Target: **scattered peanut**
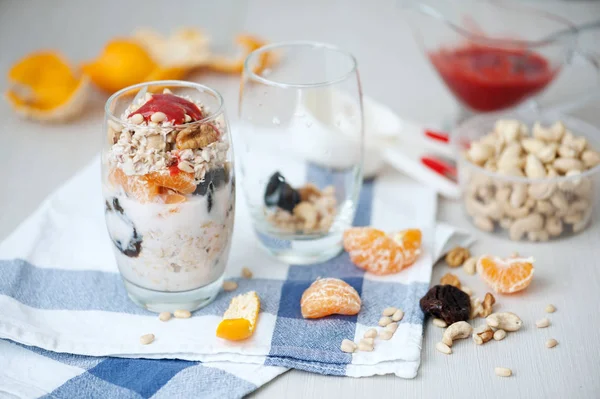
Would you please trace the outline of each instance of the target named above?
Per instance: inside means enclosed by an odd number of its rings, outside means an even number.
[[[388,330],[384,330],[379,333],[379,338],[383,340],[389,340],[393,337],[394,333],[394,332]]]
[[[167,115],[165,113],[158,111],[152,114],[150,119],[151,119],[152,122],[159,123],[164,121],[167,119]]]
[[[443,285],[451,285],[456,287],[460,289],[461,287],[461,283],[457,276],[451,273],[446,273],[440,280],[440,284]]]
[[[358,347],[357,347],[359,351],[367,351],[369,352],[374,350],[374,345],[363,342],[359,342]]]
[[[357,349],[357,345],[352,341],[347,339],[344,339],[341,344],[340,349],[344,352],[349,353],[353,353]]]
[[[508,368],[498,367],[496,367],[495,370],[495,374],[498,376],[504,377],[508,377],[512,375],[512,370]]]
[[[398,322],[402,320],[404,316],[404,312],[400,309],[399,309],[392,315],[391,320],[395,322]]]
[[[236,290],[238,287],[238,283],[234,281],[228,280],[227,280],[223,282],[223,289],[224,291],[229,292]]]
[[[393,334],[398,328],[398,324],[397,322],[393,322],[384,327],[384,330],[389,331],[391,331]]]
[[[165,322],[171,319],[172,316],[170,312],[161,312],[159,315],[159,320]]]
[[[546,347],[548,348],[552,348],[558,345],[558,341],[555,339],[550,339],[546,341]]]
[[[362,344],[369,345],[373,346],[374,344],[374,338],[364,338],[359,341],[359,346],[362,342]]]
[[[556,310],[555,306],[551,304],[550,304],[546,306],[545,311],[548,313],[554,313]]]
[[[463,267],[463,269],[466,273],[470,275],[474,275],[476,272],[476,267],[477,259],[474,257],[470,257],[464,262]]]
[[[377,330],[373,328],[371,328],[365,332],[363,337],[366,338],[375,338],[377,335]]]
[[[379,320],[378,324],[383,327],[384,327],[392,323],[392,319],[389,317],[383,317]]]
[[[443,320],[438,318],[433,318],[432,324],[436,326],[441,328],[445,328],[447,327],[447,323]]]
[[[241,276],[246,279],[250,279],[253,277],[253,273],[249,268],[245,267],[244,267],[241,272]]]
[[[173,314],[175,318],[186,319],[191,317],[191,312],[187,310],[175,310]]]
[[[388,307],[383,310],[382,315],[387,317],[391,316],[396,312],[397,308],[393,307]]]
[[[438,342],[435,347],[437,351],[442,352],[440,353],[448,354],[448,355],[452,353],[452,349],[447,345],[442,342]]]
[[[539,320],[535,323],[537,328],[545,328],[549,326],[550,324],[550,322],[548,318],[544,318]]]
[[[155,338],[154,334],[149,333],[151,334],[146,334],[141,336],[140,339],[140,344],[145,345],[151,344],[155,339]]]
[[[470,253],[468,249],[461,247],[455,247],[446,254],[445,260],[447,264],[451,267],[459,267],[470,257]]]
[[[503,340],[505,338],[507,334],[505,330],[499,329],[495,331],[493,335],[494,340],[499,341]]]
[[[472,331],[472,326],[468,323],[464,321],[459,321],[451,325],[444,331],[442,341],[446,346],[452,346],[454,340],[467,338],[471,335]]]

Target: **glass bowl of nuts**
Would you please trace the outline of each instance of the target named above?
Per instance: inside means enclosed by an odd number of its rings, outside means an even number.
[[[473,117],[455,129],[452,136],[453,145],[458,155],[458,175],[465,210],[473,224],[481,230],[506,236],[513,240],[546,241],[579,233],[591,224],[594,205],[598,203],[600,182],[600,129],[578,119],[553,113],[536,113],[529,111],[515,111],[508,113],[494,113]]]

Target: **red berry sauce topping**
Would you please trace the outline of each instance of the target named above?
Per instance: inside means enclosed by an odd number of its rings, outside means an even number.
[[[167,117],[167,121],[171,121],[175,124],[183,124],[185,121],[185,114],[189,115],[193,121],[195,121],[203,119],[203,115],[200,109],[193,103],[181,97],[171,94],[153,94],[151,99],[134,112],[133,112],[127,117],[129,118],[136,114],[141,114],[147,122],[153,114],[159,112],[163,112]]]

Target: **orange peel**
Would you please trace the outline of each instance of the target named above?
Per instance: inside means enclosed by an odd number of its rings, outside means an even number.
[[[115,92],[125,87],[146,81],[153,71],[159,68],[150,55],[140,44],[133,40],[127,39],[116,39],[109,42],[104,48],[102,52],[96,60],[83,64],[83,70],[91,79],[95,85],[108,92]]]
[[[82,75],[72,70],[67,61],[58,52],[48,51],[40,51],[29,54],[12,66],[8,73],[9,87],[5,94],[8,101],[16,112],[24,117],[45,122],[56,122],[65,121],[79,115],[84,109],[89,90],[89,79]]]
[[[145,28],[135,30],[133,37],[150,55],[156,63],[166,70],[175,69],[188,72],[194,68],[207,64],[211,56],[208,36],[198,29],[192,28],[182,28],[177,30],[167,37],[151,29]]]
[[[213,56],[209,64],[208,65],[211,70],[223,73],[242,73],[245,59],[251,52],[256,50],[265,45],[267,42],[254,36],[248,35],[238,35],[235,41],[242,47],[242,53],[237,57]],[[272,65],[275,61],[275,55],[269,52],[265,52],[260,55],[259,61],[254,71],[256,73],[260,73],[265,69]]]

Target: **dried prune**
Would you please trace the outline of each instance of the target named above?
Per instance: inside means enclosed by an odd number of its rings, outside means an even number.
[[[437,318],[443,319],[449,325],[459,321],[468,321],[470,314],[470,299],[468,295],[459,289],[451,285],[435,285],[420,300],[420,307],[425,314],[430,314]]]
[[[106,200],[105,208],[106,221],[110,238],[117,249],[125,255],[129,257],[138,257],[142,249],[142,245],[143,237],[137,231],[132,221],[128,218],[119,202],[118,198],[113,198],[112,203]]]
[[[286,181],[284,177],[278,172],[275,172],[270,178],[265,191],[264,198],[265,205],[270,207],[272,206],[276,206],[287,211],[292,212],[295,206],[301,201],[299,192],[291,187]]]

